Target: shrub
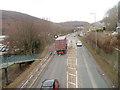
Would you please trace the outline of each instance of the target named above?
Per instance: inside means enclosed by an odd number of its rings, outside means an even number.
[[[120,37],[118,37],[114,35],[115,36],[103,34],[98,34],[97,37],[97,43],[98,47],[104,50],[104,52],[108,53],[112,53],[113,49],[116,47],[120,48],[118,46],[119,42],[118,44],[119,40],[117,39]],[[96,44],[96,34],[94,33],[90,33],[87,37],[88,40],[95,44]]]
[[[97,32],[103,32],[105,30],[101,29],[96,29]]]

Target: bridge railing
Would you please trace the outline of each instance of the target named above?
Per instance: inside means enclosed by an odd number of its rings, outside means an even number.
[[[20,55],[6,56],[1,56],[0,59],[1,59],[0,62],[1,66],[0,64],[0,69],[6,67],[7,67],[13,64],[18,63],[30,61],[32,61],[39,57],[41,55],[39,54],[33,54],[31,55],[24,55],[20,56]]]

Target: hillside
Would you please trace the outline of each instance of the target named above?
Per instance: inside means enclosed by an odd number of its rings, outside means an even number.
[[[68,28],[64,28],[60,25],[58,25],[52,22],[42,19],[35,17],[25,14],[19,12],[9,11],[2,10],[2,34],[5,35],[9,35],[9,33],[10,33],[16,29],[21,23],[26,23],[24,22],[29,23],[27,22],[32,23],[33,23],[35,27],[39,27],[40,29],[40,31],[41,33],[46,31],[47,32],[55,34],[55,33],[59,33],[59,30],[64,32],[64,30],[68,30]]]
[[[57,23],[65,27],[75,27],[88,25],[90,23],[83,21],[67,21],[69,22],[65,22]]]
[[[17,27],[21,24],[26,22],[27,23],[33,23],[35,27],[38,27],[41,34],[42,33],[47,32],[52,34],[55,35],[53,34],[64,33],[71,32],[71,29],[72,31],[74,27],[80,26],[84,26],[89,24],[88,22],[82,21],[72,21],[57,23],[53,23],[53,22],[42,19],[35,17],[25,14],[19,12],[11,11],[10,11],[0,10],[0,12],[2,11],[2,34],[4,35],[8,35],[16,29],[17,29]]]
[[[16,54],[29,54],[36,53],[40,52],[41,49],[45,47],[45,46],[49,44],[50,46],[50,43],[54,42],[54,35],[59,34],[64,35],[70,32],[72,32],[72,29],[70,28],[64,27],[58,24],[53,23],[53,22],[38,18],[25,14],[18,12],[10,11],[6,11],[2,10],[2,26],[1,25],[0,28],[2,27],[2,33],[4,35],[6,35],[10,38],[5,39],[4,42],[1,42],[5,45],[7,45],[11,48],[9,50],[11,55],[11,52],[13,55],[14,51],[14,48],[19,49],[19,52]]]

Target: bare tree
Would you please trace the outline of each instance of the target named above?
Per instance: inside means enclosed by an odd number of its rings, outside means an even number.
[[[117,6],[114,6],[114,7],[108,10],[105,17],[103,18],[102,22],[104,22],[107,29],[108,30],[115,30],[117,24],[118,18],[118,10]]]
[[[40,48],[40,42],[41,44],[40,39],[38,36],[37,29],[38,28],[34,27],[34,22],[32,20],[24,19],[24,20],[16,25],[16,29],[13,31],[12,32],[10,35],[10,36],[9,40],[11,45],[14,50],[19,48],[20,51],[24,51],[25,54],[30,54],[35,53],[36,50]]]

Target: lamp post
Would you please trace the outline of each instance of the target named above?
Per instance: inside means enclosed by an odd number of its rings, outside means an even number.
[[[97,50],[97,31],[95,27],[95,23],[94,25],[94,29],[96,33],[96,52]],[[94,15],[94,20],[96,24],[96,13],[90,13]]]

